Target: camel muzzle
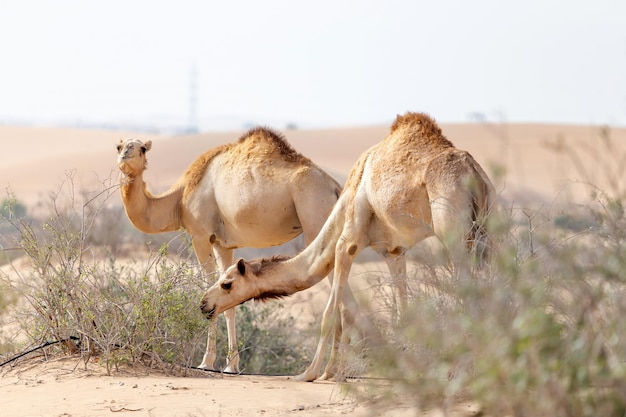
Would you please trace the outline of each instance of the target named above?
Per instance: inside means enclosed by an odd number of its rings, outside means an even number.
[[[208,320],[214,319],[213,318],[216,308],[214,305],[211,309],[207,310],[207,307],[206,302],[202,301],[200,305],[200,308],[202,313],[205,317]]]

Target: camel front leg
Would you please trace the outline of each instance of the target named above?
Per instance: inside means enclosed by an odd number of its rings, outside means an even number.
[[[345,379],[341,372],[340,365],[343,361],[343,349],[350,344],[350,339],[346,331],[352,323],[346,320],[345,311],[345,307],[342,302],[340,304],[335,319],[334,333],[330,341],[331,345],[331,353],[326,367],[323,374],[318,378],[321,380],[337,380],[337,381]]]
[[[192,244],[200,266],[210,286],[215,279],[214,277],[215,271],[215,260],[213,252],[213,246],[208,239],[204,239],[196,237],[192,237]],[[216,357],[216,344],[217,324],[217,320],[210,320],[208,329],[206,350],[201,363],[197,368],[206,369],[214,369],[214,364]]]
[[[350,272],[353,261],[359,252],[369,245],[367,234],[372,216],[371,207],[367,204],[355,204],[352,211],[348,208],[342,234],[335,247],[335,274],[331,296],[334,300],[334,315],[340,315],[339,322],[336,326],[331,354],[322,379],[331,379],[339,381],[345,379],[345,367],[343,361],[343,343],[349,343],[349,338],[341,339],[345,331],[341,326],[345,324],[346,328],[354,323],[355,319],[354,313],[356,304],[348,282]],[[329,335],[325,335],[327,341]]]
[[[209,369],[214,370],[214,364],[216,357],[216,342],[217,324],[217,320],[210,320],[209,325],[207,339],[207,343],[206,350],[201,363],[197,368],[204,369]]]
[[[294,379],[298,381],[305,381],[310,382],[315,380],[319,376],[323,359],[325,355],[327,346],[332,333],[337,331],[337,325],[340,325],[339,309],[338,302],[336,295],[335,285],[333,285],[328,302],[325,308],[322,319],[320,340],[319,340],[315,355],[311,363],[303,373],[296,376]]]
[[[360,224],[353,224],[346,228],[342,237],[336,245],[335,270],[335,274],[332,293],[336,301],[335,306],[335,330],[332,341],[332,348],[328,363],[323,374],[319,379],[326,380],[334,380],[339,381],[345,379],[345,369],[343,369],[343,351],[350,341],[346,330],[354,324],[355,316],[356,302],[348,282],[350,272],[353,261],[357,254],[364,246],[364,239],[350,239],[349,236],[359,236],[359,233],[350,233],[354,231],[350,226],[360,226]]]
[[[224,316],[226,321],[228,340],[228,344],[227,365],[223,372],[234,373],[239,373],[239,355],[236,330],[236,316],[235,307],[224,312]],[[234,250],[225,248],[216,243],[214,247],[214,252],[219,271],[221,273],[234,263]]]
[[[235,307],[224,312],[224,316],[226,320],[228,339],[228,344],[227,365],[223,372],[230,373],[239,373],[239,356],[236,331],[236,314]]]
[[[341,379],[340,371],[341,367],[341,352],[342,322],[346,321],[343,315],[347,313],[346,308],[351,309],[351,306],[343,306],[345,291],[351,291],[347,284],[353,259],[358,251],[358,245],[350,243],[343,236],[336,245],[335,272],[329,299],[323,315],[320,340],[313,360],[305,372],[297,376],[296,380],[313,381],[319,376],[322,362],[329,342],[332,342],[332,351],[322,379]],[[350,313],[348,321],[352,322],[354,318]]]

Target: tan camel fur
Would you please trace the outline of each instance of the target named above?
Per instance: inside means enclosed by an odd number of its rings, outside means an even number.
[[[246,133],[235,143],[227,144],[208,151],[191,164],[181,178],[167,191],[159,195],[154,195],[147,191],[143,173],[147,166],[146,154],[151,148],[152,143],[131,139],[119,142],[117,164],[123,175],[121,182],[121,197],[128,217],[135,227],[144,233],[158,233],[184,229],[191,235],[193,247],[198,260],[208,278],[213,276],[216,264],[219,271],[223,271],[233,263],[233,250],[242,247],[261,248],[283,244],[302,233],[307,244],[313,240],[321,228],[337,199],[342,188],[330,176],[308,159],[295,151],[282,135],[265,128],[254,128]],[[229,350],[227,372],[239,372],[239,358],[236,339],[234,309],[225,309]],[[212,368],[216,355],[215,331],[217,323],[213,322],[209,327],[207,349],[200,368]]]
[[[467,254],[469,249],[482,263],[486,259],[489,242],[485,227],[486,216],[496,203],[495,191],[487,175],[468,152],[457,149],[443,135],[439,126],[426,114],[408,113],[397,117],[388,136],[380,143],[367,150],[353,167],[341,196],[319,234],[314,241],[295,257],[277,257],[248,262],[240,260],[228,269],[204,295],[200,306],[207,319],[248,300],[289,295],[310,287],[319,281],[334,268],[334,280],[321,325],[321,335],[313,362],[297,379],[311,381],[318,378],[327,345],[332,340],[332,351],[322,379],[342,379],[338,348],[342,329],[353,324],[355,318],[350,307],[345,309],[345,292],[349,290],[348,277],[353,260],[360,251],[369,246],[384,257],[401,300],[406,305],[407,291],[405,251],[429,236],[438,235],[457,272],[462,262],[471,265],[472,257]]]

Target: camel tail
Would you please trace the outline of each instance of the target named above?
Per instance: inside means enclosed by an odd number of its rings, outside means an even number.
[[[495,202],[494,190],[492,185],[485,173],[480,167],[473,165],[475,176],[470,184],[472,202],[471,223],[471,227],[466,238],[469,252],[475,256],[476,265],[480,268],[484,267],[488,262],[490,258],[492,248],[487,226],[489,214],[492,209]]]

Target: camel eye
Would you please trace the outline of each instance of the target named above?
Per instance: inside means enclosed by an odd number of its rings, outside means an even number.
[[[221,284],[221,288],[228,291],[229,290],[230,290],[232,286],[232,282],[225,282]]]

